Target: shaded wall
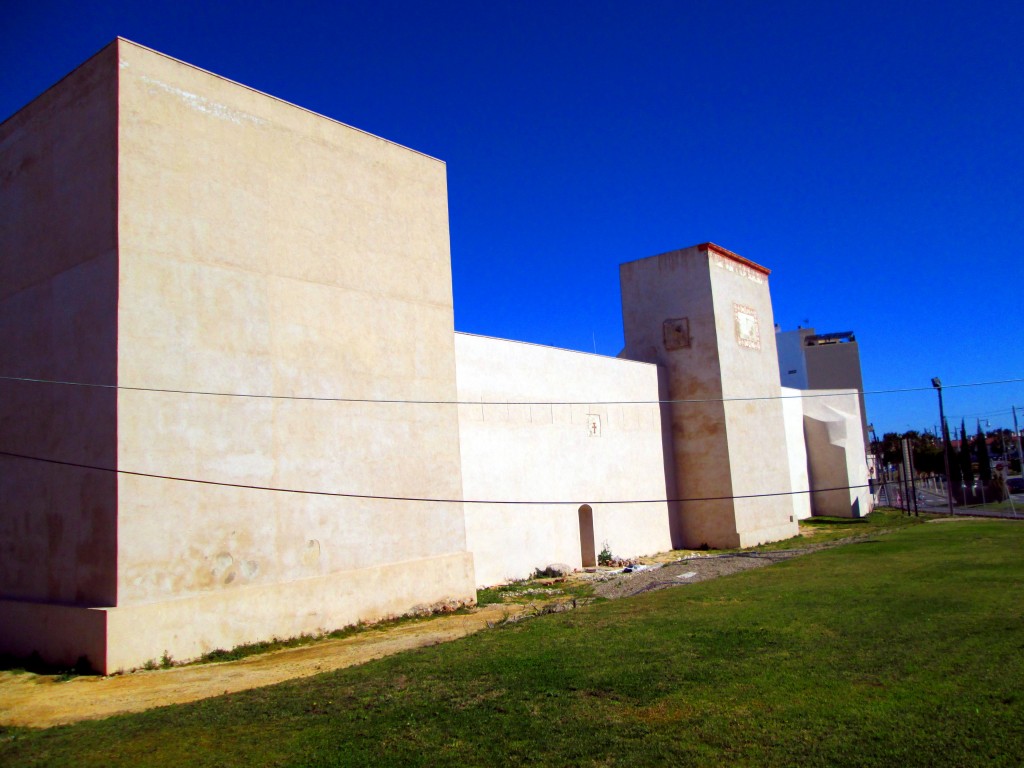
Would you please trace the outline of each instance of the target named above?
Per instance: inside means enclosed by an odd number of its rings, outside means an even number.
[[[809,466],[812,508],[815,515],[846,517],[861,517],[872,511],[872,497],[868,486],[868,477],[859,404],[860,397],[857,390],[811,390],[806,393],[816,395],[803,400],[805,436]]]
[[[112,385],[117,383],[116,317],[118,297],[116,210],[117,206],[117,51],[109,46],[0,126],[0,371],[2,375]],[[0,455],[0,598],[48,604],[107,606],[116,604],[116,477],[111,474]],[[0,451],[59,461],[113,468],[116,462],[116,394],[114,390],[0,380]],[[0,626],[20,626],[16,605],[0,606]],[[4,648],[17,650],[3,638]]]
[[[808,385],[807,363],[804,354],[804,337],[814,334],[814,328],[799,328],[792,331],[776,332],[775,337],[779,361],[779,372],[782,386],[798,389],[806,389]]]
[[[804,346],[803,351],[806,363],[807,381],[805,388],[819,390],[855,389],[859,392],[863,391],[862,373],[858,344],[855,340],[835,343]],[[868,424],[864,397],[862,393],[858,397],[863,442],[865,446],[869,445]]]

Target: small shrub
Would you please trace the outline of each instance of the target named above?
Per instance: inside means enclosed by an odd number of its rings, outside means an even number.
[[[614,557],[610,549],[609,543],[607,540],[603,542],[603,548],[600,552],[597,557],[598,564],[604,566],[610,565],[614,558]]]
[[[160,662],[161,668],[166,669],[171,668],[174,664],[173,658],[166,649],[161,657]]]
[[[549,578],[556,578],[561,577],[564,575],[561,570],[550,567],[540,568],[535,569],[530,579]]]

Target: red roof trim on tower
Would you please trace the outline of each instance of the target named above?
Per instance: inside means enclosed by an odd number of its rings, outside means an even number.
[[[739,255],[713,243],[709,242],[697,245],[697,247],[702,252],[713,251],[720,255],[731,259],[749,267],[766,275],[770,275],[771,270]]]

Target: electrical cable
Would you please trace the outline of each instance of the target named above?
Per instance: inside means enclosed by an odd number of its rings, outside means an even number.
[[[537,401],[429,400],[383,399],[281,395],[203,391],[67,381],[25,377],[0,376],[0,380],[7,381],[145,392],[241,398],[325,402],[339,402],[365,404],[452,405],[584,405],[592,406],[611,405],[645,405],[764,401],[847,396],[851,394],[868,395],[931,391],[932,386],[871,390],[853,390],[846,392],[803,393],[794,395],[764,396],[747,397],[620,401],[613,400],[563,401]],[[1019,383],[1024,383],[1024,377],[999,380],[943,385],[943,389],[964,388]]]
[[[105,472],[131,476],[251,490],[356,499],[447,504],[546,506],[612,505],[723,501],[742,499],[788,496],[811,493],[869,488],[867,484],[795,491],[710,497],[616,500],[487,500],[392,496],[284,488],[180,477],[133,471],[34,456],[0,450],[0,456],[33,461],[81,469]]]

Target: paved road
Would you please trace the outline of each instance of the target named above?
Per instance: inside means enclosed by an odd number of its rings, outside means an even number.
[[[1013,503],[1010,509],[993,509],[974,507],[965,507],[954,506],[954,514],[958,516],[1008,518],[1011,519],[1024,519],[1024,494],[1011,494],[1010,499]],[[926,489],[918,489],[918,508],[922,511],[941,513],[948,509],[946,496]]]

